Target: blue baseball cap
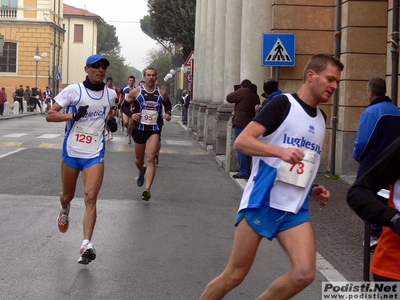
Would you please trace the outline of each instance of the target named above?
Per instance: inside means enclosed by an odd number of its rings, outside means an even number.
[[[90,56],[89,56],[86,61],[86,66],[88,66],[96,63],[100,61],[104,61],[108,67],[110,65],[109,61],[103,56],[100,54],[94,54]]]

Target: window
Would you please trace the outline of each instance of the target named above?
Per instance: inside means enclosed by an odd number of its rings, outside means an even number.
[[[1,0],[1,3],[2,7],[10,7],[14,8],[18,7],[18,0]]]
[[[83,43],[83,25],[81,24],[75,24],[74,27],[74,42],[77,43]]]
[[[17,51],[17,45],[16,43],[8,42],[4,42],[3,51],[3,56],[0,56],[0,72],[6,72],[15,73],[16,71]]]

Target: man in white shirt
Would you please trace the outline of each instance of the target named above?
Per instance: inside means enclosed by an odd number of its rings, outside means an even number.
[[[60,196],[61,207],[57,219],[58,227],[61,232],[68,231],[69,221],[70,203],[74,197],[78,176],[82,172],[85,194],[85,211],[83,219],[83,241],[80,248],[80,255],[78,263],[87,264],[96,258],[96,251],[91,240],[97,216],[96,209],[97,197],[101,187],[104,173],[105,137],[105,125],[116,97],[115,91],[107,88],[103,81],[109,62],[106,58],[99,54],[95,54],[88,57],[84,69],[87,74],[84,82],[67,86],[55,98],[55,102],[45,118],[49,122],[66,122],[64,141],[63,145],[61,174],[62,182],[62,192]]]

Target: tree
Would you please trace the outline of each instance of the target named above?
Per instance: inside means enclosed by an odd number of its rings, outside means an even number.
[[[113,26],[106,23],[98,26],[97,35],[97,52],[105,56],[110,62],[110,66],[107,70],[107,77],[112,77],[115,86],[122,86],[126,84],[128,76],[128,69],[125,63],[125,58],[121,54],[121,47],[118,38],[116,34],[116,28]]]
[[[163,47],[166,43],[177,45],[181,45],[181,52],[185,60],[194,48],[195,18],[196,4],[196,0],[148,0],[149,16],[141,20],[141,29],[146,34],[157,41],[166,41],[162,43]]]
[[[117,52],[119,55],[121,47],[116,32],[116,28],[112,25],[110,25],[106,23],[103,24],[98,26],[97,41],[97,49],[98,53],[107,54],[111,52]]]
[[[136,80],[136,84],[138,84],[139,81],[143,79],[143,75],[142,72],[134,67],[130,66],[127,66],[128,71],[129,75],[133,75],[134,76]]]
[[[171,44],[170,43],[159,38],[155,35],[152,29],[151,21],[151,17],[149,16],[144,16],[144,18],[140,20],[140,25],[143,32],[151,38],[158,42],[160,45],[172,55],[173,55],[172,50]]]
[[[164,78],[166,74],[168,74],[171,68],[171,55],[166,49],[162,48],[156,48],[149,51],[146,60],[147,65],[156,69],[157,70],[158,80],[160,86],[166,86],[166,82],[162,79]]]

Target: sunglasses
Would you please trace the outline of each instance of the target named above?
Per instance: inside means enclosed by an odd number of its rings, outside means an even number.
[[[96,69],[99,69],[100,67],[104,70],[105,70],[109,67],[108,66],[103,64],[95,63],[96,64],[92,64],[88,65],[88,67]]]

